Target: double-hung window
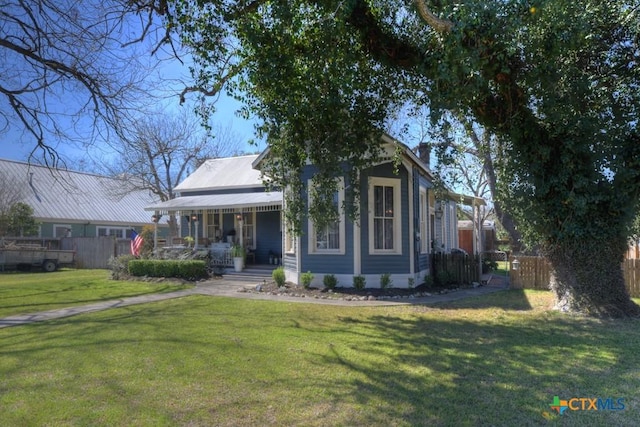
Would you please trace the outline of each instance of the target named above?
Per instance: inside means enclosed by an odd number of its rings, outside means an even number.
[[[309,233],[309,245],[308,249],[311,254],[345,254],[345,226],[344,215],[342,211],[342,207],[344,198],[344,188],[343,181],[341,178],[338,186],[338,190],[333,195],[333,203],[334,207],[338,213],[338,220],[320,227],[318,226],[310,219],[308,223]],[[312,203],[311,196],[308,203]],[[311,180],[308,185],[312,185]]]
[[[369,245],[370,253],[389,254],[401,254],[401,223],[400,180],[388,178],[370,178],[369,195]]]

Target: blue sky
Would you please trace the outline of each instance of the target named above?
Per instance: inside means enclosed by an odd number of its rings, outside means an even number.
[[[230,127],[234,134],[243,141],[248,141],[255,138],[254,136],[253,121],[248,121],[234,114],[240,106],[239,102],[233,99],[223,95],[216,104],[217,110],[214,116],[214,121],[223,127]],[[22,129],[16,127],[8,132],[0,133],[0,159],[5,159],[21,161],[26,161],[34,146],[33,140],[31,135],[22,132]],[[55,148],[65,157],[73,159],[74,158],[82,157],[86,155],[86,149],[78,146],[70,141],[61,141]],[[266,148],[265,142],[260,142],[257,148],[247,144],[242,148],[247,151],[252,152]],[[178,103],[177,95],[174,102]]]

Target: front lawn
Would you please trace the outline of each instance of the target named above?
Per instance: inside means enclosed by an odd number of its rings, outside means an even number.
[[[552,300],[550,292],[510,290],[435,308],[420,306],[362,308],[196,296],[122,308],[0,330],[0,405],[3,425],[215,426],[422,426],[637,425],[640,382],[640,321],[600,321],[562,315],[548,310]],[[625,409],[605,411],[567,411],[561,417],[549,408],[556,394],[560,399],[581,398],[624,399]]]
[[[172,283],[160,283],[137,281],[117,281],[109,279],[111,273],[107,270],[64,270],[47,273],[43,272],[26,273],[22,272],[10,272],[0,274],[0,318],[18,314],[25,314],[104,301],[153,293],[173,292],[190,286]]]

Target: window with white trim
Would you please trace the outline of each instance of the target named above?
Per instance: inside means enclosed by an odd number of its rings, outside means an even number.
[[[125,238],[126,236],[127,228],[111,227],[97,227],[97,235],[100,237],[107,237],[105,236],[120,238]]]
[[[344,214],[341,208],[344,198],[344,187],[342,177],[338,185],[339,190],[334,193],[333,204],[339,214],[338,220],[322,227],[318,228],[314,222],[309,217],[308,224],[309,234],[308,251],[311,254],[345,254],[345,227]],[[311,196],[309,196],[309,204],[312,204]],[[313,184],[309,179],[309,187]]]
[[[209,210],[206,214],[206,236],[202,236],[208,238],[212,240],[217,240],[222,238],[221,221],[221,213]]]
[[[71,225],[65,224],[55,224],[53,227],[53,237],[59,238],[66,237],[71,237]]]
[[[243,221],[242,228],[243,226],[244,246],[251,249],[255,249],[255,212],[244,212],[242,215]]]
[[[400,199],[401,191],[401,183],[400,179],[385,178],[370,178],[369,193],[369,245],[370,253],[377,254],[401,254],[401,203]]]

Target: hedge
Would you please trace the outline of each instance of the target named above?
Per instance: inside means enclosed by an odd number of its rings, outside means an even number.
[[[189,280],[195,280],[208,277],[206,266],[206,262],[202,260],[167,260],[145,259],[136,259],[129,261],[128,266],[129,275],[137,276],[164,277],[174,277]]]

